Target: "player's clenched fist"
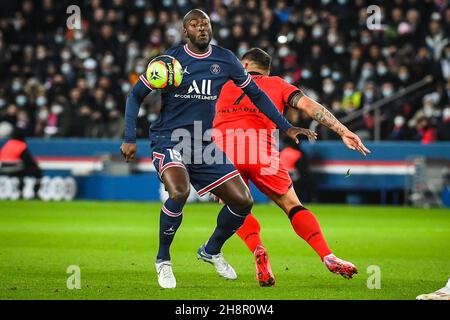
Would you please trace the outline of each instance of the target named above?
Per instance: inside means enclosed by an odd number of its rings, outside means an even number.
[[[314,131],[307,129],[296,127],[291,127],[293,128],[289,128],[286,132],[286,134],[298,144],[300,142],[299,141],[297,137],[299,135],[304,135],[308,137],[308,139],[313,140],[317,139],[317,135]]]
[[[134,143],[122,143],[120,150],[121,153],[124,157],[127,163],[128,162],[134,159],[136,152],[136,144]]]

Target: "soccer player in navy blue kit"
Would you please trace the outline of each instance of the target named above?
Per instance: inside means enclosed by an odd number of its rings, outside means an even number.
[[[253,200],[249,190],[236,169],[218,148],[208,151],[212,144],[206,132],[211,129],[215,113],[215,104],[223,85],[231,78],[248,96],[256,106],[283,131],[291,138],[298,142],[297,135],[305,133],[305,129],[293,127],[278,111],[266,94],[255,84],[238,59],[230,50],[210,44],[212,32],[209,16],[201,10],[195,9],[187,13],[183,20],[183,31],[188,43],[169,49],[164,53],[177,59],[181,64],[184,71],[182,84],[173,91],[162,93],[163,106],[158,120],[153,123],[150,129],[150,135],[153,163],[169,195],[160,212],[159,248],[155,265],[158,276],[158,284],[164,288],[176,288],[176,282],[172,269],[171,259],[169,250],[175,234],[182,221],[182,211],[190,192],[190,182],[201,197],[210,192],[224,201],[225,205],[218,214],[216,227],[211,237],[197,252],[198,258],[212,264],[220,275],[228,279],[236,279],[237,275],[232,267],[226,262],[221,253],[221,249],[226,240],[231,237],[242,224],[252,208]],[[126,104],[124,141],[121,146],[121,151],[127,161],[133,160],[136,152],[136,119],[141,102],[152,89],[145,76],[141,75],[128,97]],[[224,159],[212,163],[203,157],[207,150],[215,160]],[[184,140],[179,139],[183,134]]]

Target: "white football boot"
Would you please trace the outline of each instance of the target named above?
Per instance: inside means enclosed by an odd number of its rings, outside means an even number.
[[[172,269],[172,265],[170,261],[157,261],[155,264],[156,270],[158,277],[158,282],[161,287],[167,289],[171,289],[176,287],[176,280],[173,273]]]
[[[207,254],[205,250],[205,245],[202,245],[197,252],[198,258],[213,265],[220,276],[230,280],[234,280],[237,279],[237,275],[235,271],[231,265],[226,261],[221,253],[214,255]]]
[[[434,292],[427,294],[422,294],[416,297],[417,300],[450,300],[450,279],[449,279],[445,287],[442,288]]]

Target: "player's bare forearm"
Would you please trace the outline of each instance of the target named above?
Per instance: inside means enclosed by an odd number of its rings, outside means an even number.
[[[297,101],[293,101],[296,108],[301,110],[309,116],[321,124],[327,127],[342,137],[347,131],[349,131],[347,127],[342,124],[332,113],[320,104],[305,95],[300,95],[302,96],[298,96]]]
[[[356,150],[365,156],[371,152],[364,145],[359,137],[339,121],[330,111],[312,99],[300,93],[292,98],[291,105],[304,112],[312,118],[338,134],[346,146],[352,150]]]

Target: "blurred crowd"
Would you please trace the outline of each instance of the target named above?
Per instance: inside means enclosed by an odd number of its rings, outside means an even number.
[[[173,45],[183,42],[181,18],[191,8],[203,8],[210,16],[213,29],[213,43],[229,48],[239,56],[252,47],[261,47],[273,56],[272,73],[301,88],[325,105],[340,119],[360,110],[363,115],[347,125],[366,139],[372,139],[379,119],[381,139],[421,141],[425,143],[450,139],[450,7],[445,0],[350,1],[346,0],[294,0],[290,1],[240,0],[189,1],[185,0],[103,0],[82,1],[66,0],[6,0],[0,3],[0,122],[8,122],[21,129],[25,136],[119,138],[123,135],[123,117],[126,96],[151,59]],[[157,118],[162,103],[157,93],[152,93],[140,108],[138,119],[138,137],[148,137],[148,124]],[[81,10],[81,29],[67,29],[67,7],[78,4]],[[390,102],[389,98],[423,79],[431,75],[429,84]],[[297,125],[310,126],[310,120],[297,111],[290,111],[287,117]],[[381,10],[380,20],[367,27],[372,14],[366,11],[369,5],[378,5]],[[388,102],[376,113],[368,107],[383,98]],[[336,139],[328,130],[320,130],[322,139]]]

